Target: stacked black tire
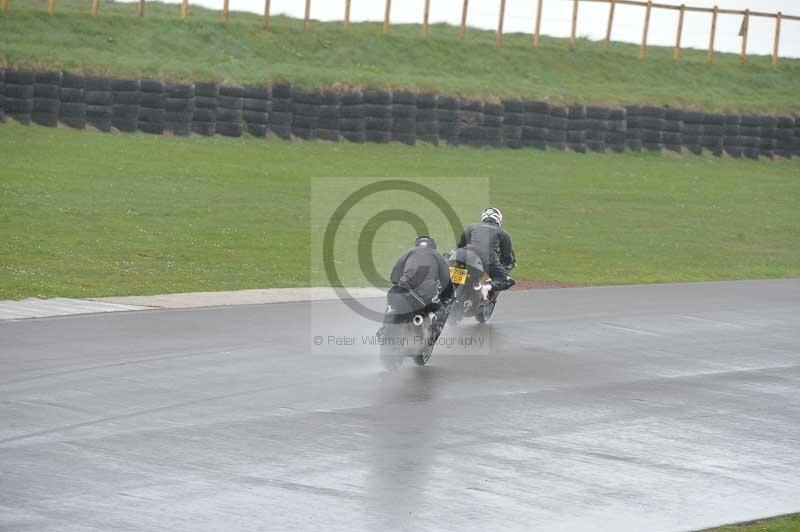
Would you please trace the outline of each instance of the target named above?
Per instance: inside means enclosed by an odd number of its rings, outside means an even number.
[[[714,113],[706,113],[704,117],[702,143],[703,148],[708,150],[716,156],[722,156],[725,133],[725,115]]]
[[[166,100],[167,98],[163,82],[151,79],[144,79],[140,81],[140,90],[141,90],[139,111],[137,121],[139,131],[152,134],[163,134],[165,129],[166,115]]]
[[[341,135],[345,140],[355,143],[364,143],[366,140],[363,95],[360,91],[351,91],[341,95],[338,115],[340,120],[338,122]]]
[[[680,109],[666,108],[663,125],[662,136],[663,146],[666,150],[678,153],[682,153],[682,117]]]
[[[503,144],[504,109],[502,104],[491,102],[485,102],[483,106],[483,113],[481,125],[481,138],[483,146],[495,147],[501,147]]]
[[[459,123],[458,100],[452,97],[439,95],[437,99],[437,109],[436,113],[438,126],[438,138],[449,145],[457,145],[459,137]]]
[[[521,145],[527,147],[531,147],[539,149],[547,149],[549,138],[549,129],[552,107],[549,103],[541,101],[528,101],[524,103],[523,124],[521,132]],[[563,123],[558,117],[554,121],[557,132],[551,140],[566,144],[566,114]],[[563,129],[559,126],[564,125]]]
[[[141,93],[139,80],[135,79],[113,79],[111,83],[112,97],[113,101],[111,117],[111,126],[115,129],[122,132],[134,132],[138,130],[139,122],[139,111],[141,103]]]
[[[62,76],[59,97],[60,101],[59,112],[59,122],[71,128],[78,129],[85,129],[86,119],[85,82],[85,77],[64,72]]]
[[[794,139],[793,143],[794,147],[793,150],[793,154],[800,157],[800,117],[795,117],[794,135]]]
[[[640,131],[643,148],[649,151],[661,151],[663,147],[663,135],[666,113],[666,109],[662,107],[650,106],[641,106],[639,110],[639,121]]]
[[[243,111],[243,117],[247,130],[249,134],[259,138],[265,137],[269,129],[269,113],[271,102],[271,90],[269,86],[259,85],[246,85],[244,88]]]
[[[290,84],[276,84],[272,86],[272,95],[271,108],[269,120],[270,130],[278,137],[286,140],[291,139],[293,124],[293,98],[294,87]]]
[[[702,153],[702,142],[704,134],[704,113],[699,111],[684,110],[681,114],[682,118],[681,140],[684,147],[690,152],[698,155]]]
[[[611,109],[609,114],[608,125],[608,131],[606,137],[606,145],[613,153],[624,153],[626,146],[627,117],[625,109]]]
[[[216,134],[216,121],[217,99],[219,95],[219,88],[217,84],[213,82],[199,82],[194,84],[195,95],[191,129],[193,133],[208,136],[212,136]]]
[[[503,110],[503,144],[507,147],[514,149],[518,149],[522,147],[522,135],[525,117],[525,104],[522,100],[516,99],[511,100],[505,100],[502,102]]]
[[[760,156],[771,157],[775,156],[775,150],[777,146],[777,118],[773,116],[764,116],[761,130]]]
[[[5,114],[22,124],[27,125],[31,123],[34,104],[34,93],[35,73],[31,71],[19,71],[7,70],[5,74],[5,95],[4,108]]]
[[[233,137],[241,137],[243,130],[243,119],[244,87],[236,85],[220,85],[217,99],[216,120],[216,132],[222,136]]]
[[[785,158],[791,158],[795,150],[795,141],[794,137],[796,124],[794,118],[790,116],[778,116],[776,119],[776,142],[775,155]]]
[[[53,127],[57,126],[60,106],[60,96],[61,72],[37,72],[35,76],[34,89],[34,99],[32,111],[32,122],[36,124],[48,127]]]
[[[458,117],[459,121],[458,125],[459,129],[458,144],[470,146],[480,146],[482,142],[483,103],[479,100],[459,99]]]
[[[177,136],[187,136],[191,134],[194,109],[195,91],[194,84],[169,84],[165,86],[166,99],[165,104],[165,130]]]
[[[607,148],[607,142],[609,130],[610,109],[596,106],[586,106],[586,145],[588,150],[594,152],[605,152]]]
[[[546,148],[550,150],[563,151],[567,149],[567,136],[569,119],[568,118],[568,109],[564,107],[549,106],[549,116],[547,120],[546,137]]]
[[[86,124],[104,132],[111,131],[112,112],[113,102],[113,95],[111,87],[111,80],[108,78],[93,76],[88,76],[85,80],[86,118]]]
[[[439,124],[437,116],[437,95],[428,93],[419,93],[416,99],[416,122],[415,127],[418,141],[429,143],[435,145],[439,145]]]
[[[744,114],[740,116],[739,141],[742,148],[742,154],[746,157],[752,159],[757,159],[760,154],[760,149],[761,139],[760,141],[762,116]]]
[[[641,106],[635,105],[630,105],[625,107],[626,123],[625,144],[627,150],[637,152],[642,150],[643,146],[642,140],[641,115]]]
[[[724,126],[723,152],[734,158],[740,158],[743,154],[740,137],[741,123],[741,116],[736,114],[725,115]]]
[[[296,87],[294,91],[293,100],[293,117],[292,134],[297,137],[306,140],[311,140],[315,138],[318,130],[322,95],[320,91],[312,90],[307,91]]]
[[[586,143],[586,139],[588,124],[586,106],[577,105],[569,107],[568,114],[567,147],[571,150],[577,153],[586,153],[587,149]]]
[[[319,113],[317,135],[317,139],[332,142],[338,142],[342,139],[339,129],[339,116],[340,94],[334,91],[324,91],[321,96],[321,103]]]
[[[394,91],[392,95],[391,118],[392,116],[391,131],[391,141],[398,142],[409,145],[415,145],[417,137],[416,119],[417,115],[417,93],[409,91]]]
[[[368,90],[364,92],[364,105],[365,133],[366,141],[372,143],[389,143],[392,139],[392,96],[391,92],[378,90]]]

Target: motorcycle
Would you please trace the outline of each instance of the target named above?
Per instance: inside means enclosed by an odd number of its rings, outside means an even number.
[[[439,318],[435,312],[426,312],[424,302],[411,290],[396,286],[387,292],[387,307],[384,318],[384,325],[378,332],[378,337],[380,361],[384,368],[390,371],[398,369],[406,358],[412,358],[416,365],[423,366],[429,361],[438,334]]]
[[[461,248],[448,252],[445,256],[449,265],[451,281],[455,287],[455,292],[449,319],[457,324],[465,318],[474,317],[479,323],[486,323],[492,316],[497,303],[498,294],[496,293],[488,300],[486,296],[491,288],[491,282],[484,269],[483,262],[478,254],[467,248]]]

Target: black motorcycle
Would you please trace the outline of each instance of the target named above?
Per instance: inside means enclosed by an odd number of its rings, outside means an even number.
[[[387,292],[387,307],[384,318],[384,325],[378,332],[377,336],[381,363],[384,368],[391,371],[400,367],[406,358],[412,358],[418,366],[424,366],[430,359],[432,351],[440,330],[437,314],[429,312],[421,299],[411,290],[396,286]]]
[[[454,300],[451,307],[449,319],[457,323],[467,317],[475,317],[478,322],[485,323],[490,319],[496,307],[498,295],[496,292],[488,301],[486,295],[491,287],[490,279],[485,272],[482,260],[477,253],[467,248],[460,248],[446,254],[444,258],[448,259],[451,280],[455,287]]]

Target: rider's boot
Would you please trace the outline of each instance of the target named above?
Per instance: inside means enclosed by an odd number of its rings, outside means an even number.
[[[485,282],[481,284],[482,298],[484,302],[485,302],[490,300],[492,293],[494,289],[494,284],[490,282]]]
[[[517,282],[508,276],[506,280],[492,280],[491,287],[487,295],[487,301],[493,301],[496,297],[499,292],[513,287]]]

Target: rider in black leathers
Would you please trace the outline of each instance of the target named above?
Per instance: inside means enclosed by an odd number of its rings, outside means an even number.
[[[397,261],[390,275],[390,280],[394,286],[388,291],[387,298],[389,305],[403,305],[401,312],[413,312],[421,314],[434,314],[434,341],[440,335],[446,320],[454,290],[449,273],[449,267],[442,255],[437,252],[435,240],[429,236],[419,236],[415,241],[415,246],[407,250]]]
[[[499,209],[493,208],[487,208],[482,214],[480,223],[473,224],[465,229],[457,247],[471,249],[479,255],[483,263],[485,272],[491,279],[492,286],[487,298],[491,299],[497,292],[510,288],[516,283],[509,275],[509,271],[516,265],[516,259],[510,236],[502,229],[503,217]]]

